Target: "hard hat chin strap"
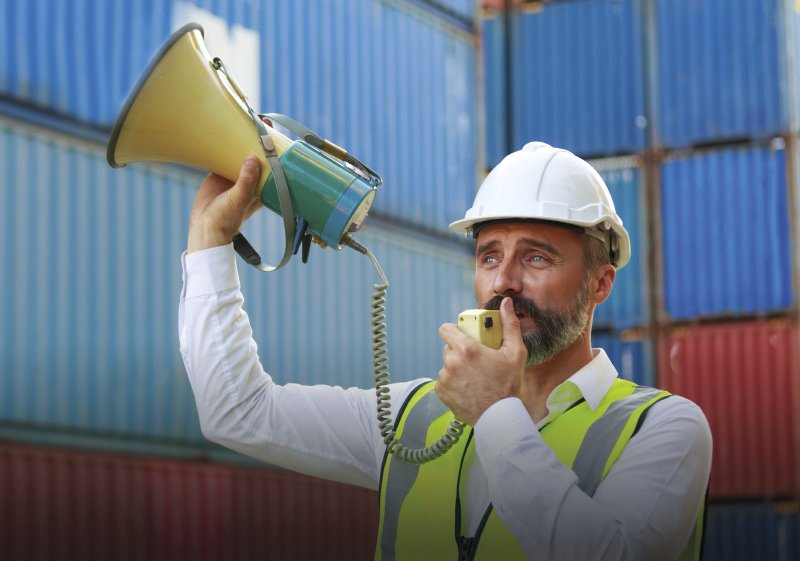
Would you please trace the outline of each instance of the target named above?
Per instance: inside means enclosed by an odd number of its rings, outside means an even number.
[[[603,242],[609,250],[609,255],[610,263],[616,267],[619,260],[620,253],[619,246],[619,237],[607,222],[603,222],[593,227],[587,227],[583,228],[584,233]]]

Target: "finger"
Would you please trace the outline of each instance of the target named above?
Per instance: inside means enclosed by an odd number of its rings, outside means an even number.
[[[443,349],[443,367],[442,371],[443,371],[457,367],[459,356],[451,346],[445,345]]]
[[[221,176],[214,174],[209,174],[204,180],[195,198],[192,213],[199,213],[203,211],[215,200],[217,196],[231,188],[234,183]]]
[[[501,320],[503,332],[503,347],[511,347],[516,348],[524,346],[522,342],[522,338],[519,318],[516,315],[513,305],[513,300],[507,297],[502,300],[500,307]]]
[[[240,168],[239,175],[236,182],[229,192],[230,202],[233,208],[240,210],[243,215],[249,210],[253,202],[257,200],[257,181],[260,175],[260,163],[257,157],[253,156],[248,156],[244,161]]]
[[[461,331],[455,324],[449,323],[445,323],[440,326],[439,333],[440,338],[448,345],[454,348],[464,337],[469,337]]]

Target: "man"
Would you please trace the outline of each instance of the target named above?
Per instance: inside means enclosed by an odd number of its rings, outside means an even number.
[[[472,234],[476,242],[475,294],[480,306],[500,308],[504,341],[498,351],[480,344],[451,324],[442,325],[443,365],[435,381],[419,380],[391,385],[392,411],[398,437],[406,446],[423,447],[443,433],[454,417],[469,425],[460,441],[441,458],[417,467],[387,455],[375,416],[376,399],[373,390],[275,385],[261,367],[241,300],[231,239],[257,206],[258,161],[248,157],[235,185],[213,175],[204,181],[192,211],[181,308],[181,349],[197,402],[204,435],[242,453],[303,473],[381,490],[381,519],[375,558],[419,561],[444,559],[643,560],[693,559],[699,555],[700,524],[711,461],[711,436],[700,408],[685,399],[621,380],[604,352],[589,344],[593,311],[611,292],[617,270],[630,259],[630,241],[602,179],[587,163],[568,152],[532,142],[503,160],[486,178],[464,220],[450,226],[454,231]]]

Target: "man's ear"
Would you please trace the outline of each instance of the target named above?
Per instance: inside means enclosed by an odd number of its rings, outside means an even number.
[[[590,295],[591,301],[597,305],[605,301],[611,293],[616,276],[616,269],[613,265],[605,264],[597,267],[590,275]]]

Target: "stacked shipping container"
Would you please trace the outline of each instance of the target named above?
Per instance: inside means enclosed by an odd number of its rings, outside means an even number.
[[[351,150],[383,174],[385,182],[361,239],[376,252],[392,283],[388,310],[391,365],[395,380],[433,374],[439,367],[438,325],[472,304],[469,249],[444,238],[446,226],[470,204],[482,157],[475,155],[485,136],[488,166],[530,139],[546,140],[589,158],[606,180],[633,239],[633,260],[619,275],[613,296],[596,312],[595,344],[605,347],[623,376],[684,394],[704,407],[714,432],[716,449],[706,550],[708,559],[799,557],[797,538],[800,460],[797,267],[799,14],[793,0],[565,0],[499,3],[512,11],[486,11],[482,31],[487,131],[479,127],[473,4],[463,0],[350,0],[338,3],[229,1],[212,3],[148,0],[132,3],[4,3],[0,29],[0,111],[8,116],[0,124],[0,233],[0,262],[13,264],[0,279],[0,433],[7,439],[96,448],[172,457],[157,464],[176,477],[167,485],[177,508],[197,503],[181,490],[212,479],[225,489],[240,473],[193,474],[218,467],[178,462],[177,457],[240,461],[203,441],[173,333],[186,219],[200,174],[140,165],[116,172],[104,165],[102,141],[125,96],[158,45],[190,16],[206,26],[210,48],[215,37],[226,37],[235,73],[249,89],[257,109],[286,113]],[[245,296],[265,366],[279,381],[370,385],[368,307],[374,272],[356,253],[313,249],[309,265],[295,264],[268,278],[241,265]],[[112,471],[56,466],[95,465],[78,453],[11,451],[2,456],[0,470],[27,478],[31,489],[84,472],[108,489],[143,489],[140,465],[119,458],[103,459]],[[46,532],[72,511],[44,493],[27,510],[29,523]],[[115,512],[130,503],[115,492],[81,494],[93,513]],[[249,223],[246,234],[261,247],[283,235],[273,217]],[[173,527],[184,548],[206,526],[179,522]],[[362,490],[336,487],[337,498],[361,505]],[[309,511],[340,517],[342,511],[308,501]],[[19,556],[56,558],[34,544]],[[15,509],[30,498],[4,488]],[[270,521],[288,515],[283,508],[267,516]],[[161,540],[139,527],[144,540]],[[331,521],[315,517],[318,529]]]
[[[0,449],[0,495],[6,508],[0,509],[0,557],[5,561],[106,561],[110,560],[173,561],[250,561],[254,559],[297,561],[324,559],[341,560],[371,560],[377,531],[377,493],[288,473],[235,466],[94,453],[79,453],[16,445]]]
[[[190,170],[141,165],[113,171],[105,162],[105,138],[129,90],[170,32],[191,20],[204,24],[209,51],[223,57],[259,111],[285,113],[348,149],[381,173],[385,181],[359,239],[374,251],[390,281],[387,315],[391,373],[395,381],[433,375],[441,368],[437,327],[472,305],[470,245],[450,237],[446,227],[470,205],[477,180],[479,137],[473,2],[465,0],[350,0],[343,2],[158,1],[61,3],[0,2],[0,171],[0,259],[8,270],[0,279],[0,437],[49,447],[35,452],[4,450],[0,463],[4,512],[19,514],[0,525],[48,536],[48,541],[2,542],[1,558],[69,558],[252,558],[265,550],[276,558],[371,558],[374,541],[374,497],[361,490],[268,471],[220,466],[249,462],[204,441],[176,342],[177,300],[181,285],[179,256],[184,248],[188,215],[201,174]],[[307,266],[297,260],[278,273],[266,276],[240,263],[246,303],[263,362],[278,382],[320,383],[367,387],[372,384],[369,304],[377,277],[369,261],[354,252],[313,248]],[[283,233],[275,216],[262,216],[247,224],[246,233],[269,262]],[[331,546],[331,531],[353,518],[353,525],[335,537],[342,550],[315,550],[310,535]],[[126,455],[111,458],[56,451],[53,447],[100,449]],[[254,549],[228,555],[217,553],[235,542]],[[110,525],[108,534],[85,536],[101,522]],[[122,544],[137,541],[129,556]]]
[[[631,237],[631,259],[628,265],[618,273],[612,294],[606,302],[596,308],[593,326],[593,346],[604,348],[622,377],[646,385],[655,385],[652,344],[649,340],[647,327],[650,319],[649,302],[650,271],[648,267],[649,259],[649,220],[646,210],[647,194],[644,169],[637,157],[625,157],[591,160],[592,165],[596,168],[608,186],[618,211]]]
[[[635,243],[632,261],[619,275],[612,298],[596,311],[594,341],[605,348],[625,376],[634,364],[634,375],[692,399],[704,408],[714,435],[715,452],[708,520],[707,559],[786,559],[799,557],[797,503],[800,498],[800,366],[798,362],[798,135],[800,56],[800,10],[793,0],[553,0],[549,2],[487,2],[482,21],[488,122],[486,159],[491,167],[505,153],[534,138],[562,146],[592,160],[605,178]],[[635,180],[621,180],[620,169]]]
[[[715,441],[715,457],[709,494],[712,502],[708,520],[707,559],[788,559],[800,555],[797,539],[797,504],[771,501],[800,499],[800,419],[797,309],[796,172],[797,96],[796,3],[775,0],[754,2],[656,2],[656,79],[653,146],[664,154],[658,173],[661,203],[661,260],[663,292],[659,313],[658,372],[663,386],[696,401],[708,415]]]

